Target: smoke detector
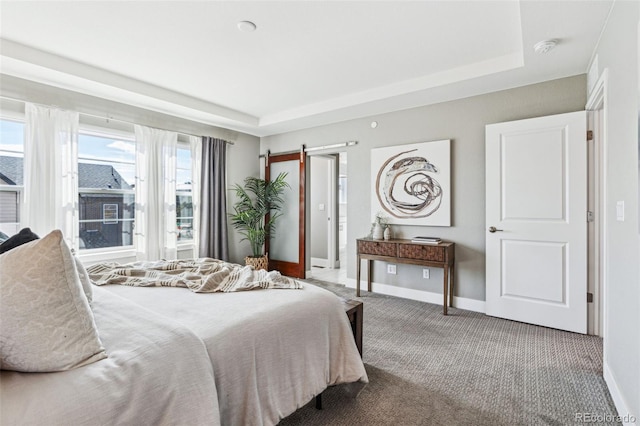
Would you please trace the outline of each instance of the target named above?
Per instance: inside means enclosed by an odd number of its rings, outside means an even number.
[[[544,40],[537,43],[533,46],[534,51],[541,54],[546,53],[553,49],[558,44],[557,40],[553,39],[549,39],[551,40]]]

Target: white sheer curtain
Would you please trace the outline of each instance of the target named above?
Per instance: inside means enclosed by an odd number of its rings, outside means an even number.
[[[189,140],[190,144],[192,161],[192,187],[193,223],[193,242],[194,246],[193,251],[193,258],[199,258],[200,237],[200,217],[201,195],[202,165],[202,138],[194,136],[189,136]]]
[[[136,219],[136,225],[135,234],[138,260],[146,260],[173,259],[177,258],[176,209],[176,165],[177,133],[141,126],[135,124],[136,146],[136,164],[137,172],[135,189],[136,201],[135,215]]]
[[[78,180],[77,153],[79,113],[26,103],[25,107],[26,117],[24,152],[24,172],[25,180],[24,198],[25,212],[22,227],[28,227],[42,237],[54,229],[60,229],[70,247],[78,249]]]

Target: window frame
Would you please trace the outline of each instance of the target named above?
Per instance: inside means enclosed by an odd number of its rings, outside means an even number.
[[[133,221],[134,225],[132,245],[85,249],[79,250],[77,256],[88,264],[99,261],[135,259],[137,252],[135,233],[136,218],[118,220]],[[82,117],[78,130],[78,142],[81,135],[85,135],[126,141],[136,143],[135,135],[132,128],[128,129],[124,126],[105,127],[96,120],[91,119],[83,122]],[[0,185],[0,192],[17,192],[18,204],[18,221],[15,225],[19,228],[23,225],[24,207],[24,198],[25,184],[21,185]],[[112,189],[82,188],[78,187],[78,201],[81,194],[93,193],[102,194],[132,194],[135,201],[135,189]],[[12,121],[20,124],[26,129],[26,118],[23,110],[14,112],[10,109],[5,109],[0,114],[0,120]],[[182,252],[195,249],[195,239],[177,241],[177,252]],[[178,139],[178,148],[190,151],[191,155],[191,167],[193,167],[195,153],[191,149],[190,142]],[[176,201],[178,196],[191,196],[193,201],[193,189],[186,191],[176,189],[175,193]],[[79,204],[77,212],[78,235],[73,236],[79,240],[80,216]],[[84,159],[79,154],[76,160],[78,164]],[[22,152],[23,162],[26,154]],[[177,232],[177,216],[175,232]],[[195,226],[192,232],[197,232]],[[191,217],[193,222],[196,217]],[[13,225],[10,221],[6,224]]]
[[[177,251],[184,251],[191,250],[195,249],[195,238],[191,237],[193,238],[183,241],[177,239],[176,244]],[[175,227],[176,236],[178,236],[177,222],[179,218],[177,215],[177,197],[186,195],[191,196],[193,203],[193,190],[186,191],[182,190],[178,190],[176,185],[175,195],[176,199],[176,229]],[[189,143],[178,140],[177,149],[181,149],[188,150],[191,154],[191,170],[193,170],[193,154],[191,147]],[[176,160],[176,182],[177,184],[177,174],[178,168]],[[192,232],[198,231],[192,226]],[[192,215],[191,219],[194,224],[194,218]],[[177,153],[176,155],[176,159],[177,161]],[[187,217],[181,217],[184,218],[189,218]]]
[[[85,248],[77,250],[79,258],[90,262],[95,261],[119,259],[129,257],[135,257],[137,253],[137,248],[135,234],[136,222],[136,218],[118,219],[119,222],[133,222],[132,233],[132,244],[117,246],[97,248]],[[78,145],[80,142],[80,136],[82,135],[119,140],[136,143],[135,134],[131,132],[100,127],[92,125],[84,125],[81,123],[78,130]],[[82,194],[103,194],[126,195],[133,195],[135,204],[135,187],[131,189],[95,188],[83,188],[78,185],[78,200]],[[77,217],[78,226],[77,237],[79,243],[80,239],[80,227],[81,223],[94,222],[102,222],[102,219],[90,220],[80,220],[80,207],[78,203]],[[82,158],[79,153],[76,160],[78,165]],[[121,161],[114,161],[115,163],[128,164],[132,163]],[[133,165],[136,166],[135,159]]]
[[[5,192],[15,192],[17,199],[17,222],[3,222],[10,225],[15,225],[16,233],[21,229],[23,223],[24,201],[24,184],[25,176],[23,175],[23,185],[0,185],[0,191]],[[10,121],[21,124],[23,127],[23,150],[24,148],[24,133],[26,126],[26,119],[24,113],[21,113],[3,110],[0,116],[0,120],[5,121]],[[23,172],[24,174],[24,162],[25,160],[24,149],[22,153],[23,165]]]

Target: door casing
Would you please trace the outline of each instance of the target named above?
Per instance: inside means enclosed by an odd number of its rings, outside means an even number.
[[[593,208],[594,222],[590,223],[589,256],[589,288],[593,293],[593,302],[589,307],[588,334],[592,334],[602,337],[606,336],[606,306],[607,248],[606,235],[607,211],[605,207],[607,203],[606,179],[607,173],[607,143],[606,138],[607,116],[607,101],[608,71],[606,68],[602,73],[591,91],[586,106],[588,113],[588,129],[593,131],[593,139],[591,143],[592,161],[591,174],[589,181],[591,185],[590,194],[592,202],[589,207]]]

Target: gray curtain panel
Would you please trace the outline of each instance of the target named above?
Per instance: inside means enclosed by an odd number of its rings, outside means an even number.
[[[226,141],[209,137],[202,137],[202,168],[200,238],[200,257],[209,257],[228,261],[229,254],[228,247],[226,194]]]

